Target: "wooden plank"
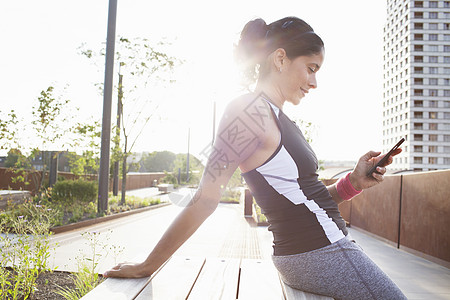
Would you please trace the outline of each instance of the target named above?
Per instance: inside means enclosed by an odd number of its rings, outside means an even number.
[[[179,299],[186,299],[200,272],[204,264],[205,260],[204,258],[190,258],[173,256],[170,260],[149,283],[135,299],[138,300],[146,300],[151,299],[156,300]]]
[[[284,299],[284,297],[277,270],[275,268],[272,262],[269,260],[243,259],[241,263],[241,269],[239,287],[238,300],[247,299],[251,300],[258,299],[258,300],[265,299],[271,300],[278,299]]]
[[[167,263],[166,261],[155,273],[148,277],[134,279],[126,278],[108,278],[104,281],[98,286],[80,299],[81,300],[96,300],[100,299],[117,300],[130,300],[135,298],[142,290],[152,278],[156,276],[159,272]],[[142,261],[146,258],[146,253],[141,253],[135,257],[133,261]],[[171,259],[167,260],[170,261]]]
[[[96,300],[100,299],[117,300],[128,300],[133,299],[136,294],[142,289],[150,277],[145,277],[147,278],[131,279],[108,278],[98,286],[80,299],[85,300]]]
[[[236,299],[238,283],[240,260],[238,259],[207,258],[204,266],[188,298],[189,300],[222,299]]]
[[[326,296],[319,295],[306,292],[296,289],[293,288],[287,285],[280,279],[280,282],[284,293],[287,300],[333,300],[333,298]]]

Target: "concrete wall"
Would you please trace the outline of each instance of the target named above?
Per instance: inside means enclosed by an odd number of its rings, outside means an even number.
[[[159,184],[161,179],[165,176],[165,173],[158,173],[154,172],[156,173],[138,173],[128,174],[127,177],[126,186],[126,190],[130,190],[149,187],[155,186],[153,184],[153,180],[157,180],[158,185]],[[123,180],[119,179],[119,190],[121,190],[122,186],[122,181]],[[110,184],[109,185],[110,191],[112,191],[112,180],[110,180]]]

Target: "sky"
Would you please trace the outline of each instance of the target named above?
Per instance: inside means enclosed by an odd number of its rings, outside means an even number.
[[[230,0],[221,2],[201,0],[184,1],[178,0],[158,1],[128,0],[118,2],[116,36],[147,38],[155,42],[165,38],[173,42],[170,52],[186,62],[176,73],[176,84],[153,95],[153,101],[159,104],[157,116],[152,119],[136,143],[134,151],[159,151],[188,152],[188,130],[190,134],[189,152],[197,156],[210,144],[213,134],[213,107],[216,102],[217,123],[226,104],[241,93],[236,86],[237,76],[233,59],[233,46],[246,22],[259,16],[269,23],[286,16],[296,16],[308,22],[325,42],[325,62],[317,76],[318,88],[310,93],[297,107],[286,103],[284,110],[292,119],[311,122],[314,127],[312,146],[320,160],[356,160],[369,150],[382,150],[382,36],[386,15],[386,1],[336,0],[242,1]],[[52,85],[79,110],[71,110],[77,118],[101,120],[103,100],[94,84],[103,81],[103,66],[96,66],[79,54],[78,48],[84,43],[93,47],[101,46],[106,40],[108,11],[108,0],[87,1],[37,0],[2,1],[0,3],[0,25],[2,36],[0,51],[0,111],[4,113],[13,108],[25,121],[30,119],[31,109],[41,91]],[[25,140],[33,140],[31,130],[25,129],[21,134]],[[114,103],[112,111],[114,118],[116,110]]]

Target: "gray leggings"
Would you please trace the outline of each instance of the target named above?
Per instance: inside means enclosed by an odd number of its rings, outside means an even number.
[[[282,280],[289,286],[308,292],[325,295],[338,299],[396,299],[407,299],[405,296],[395,284],[362,250],[358,245],[347,238],[343,238],[337,242],[322,248],[308,252],[294,255],[280,256],[272,256],[273,261],[275,266],[281,275]]]

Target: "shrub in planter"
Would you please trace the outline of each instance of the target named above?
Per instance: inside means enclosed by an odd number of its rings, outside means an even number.
[[[165,171],[165,177],[163,177],[160,181],[163,183],[173,184],[175,188],[176,187],[178,186],[178,181],[177,177],[173,174]]]
[[[58,181],[54,186],[51,193],[52,200],[56,201],[60,201],[68,205],[70,205],[76,202],[82,202],[87,203],[95,200],[97,195],[97,186],[96,182],[83,180],[82,178],[77,180],[68,180]]]
[[[220,202],[227,203],[239,203],[240,201],[240,191],[238,190],[226,189],[221,198]]]

